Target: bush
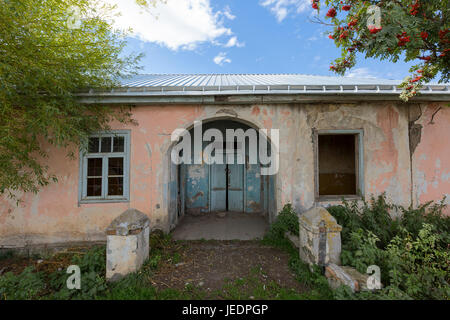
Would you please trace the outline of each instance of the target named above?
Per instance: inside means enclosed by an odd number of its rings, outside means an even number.
[[[396,288],[408,296],[415,299],[450,299],[450,253],[448,249],[438,246],[438,236],[435,232],[435,227],[430,224],[424,223],[418,233],[418,235],[415,239],[412,234],[405,230],[404,235],[395,237],[388,246],[386,251],[388,259],[387,258],[386,263],[389,269],[390,285],[387,289]]]
[[[342,248],[341,259],[343,264],[352,266],[364,274],[368,266],[374,264],[379,266],[381,270],[381,279],[386,288],[375,293],[366,292],[360,294],[359,298],[380,299],[450,299],[450,291],[449,249],[448,245],[450,238],[450,217],[443,215],[444,203],[445,199],[438,203],[429,202],[414,209],[388,204],[384,194],[376,198],[372,197],[370,202],[363,201],[362,206],[358,206],[357,201],[349,202],[343,201],[343,205],[330,207],[329,211],[343,227],[342,234]],[[336,292],[337,298],[358,298],[354,296],[350,297],[348,290],[341,289]],[[402,212],[401,218],[393,219],[389,214],[394,209]]]
[[[275,222],[272,224],[267,237],[275,239],[284,239],[286,231],[288,231],[295,235],[299,235],[299,223],[297,214],[292,207],[292,205],[288,202],[279,213]]]

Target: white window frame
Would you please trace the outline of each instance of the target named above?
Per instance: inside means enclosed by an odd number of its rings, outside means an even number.
[[[115,130],[113,131],[101,132],[91,135],[90,138],[94,138],[117,137],[117,136],[124,137],[124,151],[120,152],[88,153],[88,149],[87,147],[80,150],[79,177],[79,203],[101,203],[124,202],[129,202],[130,151],[130,130]],[[123,157],[124,161],[123,166],[123,195],[115,196],[107,196],[108,184],[108,158]],[[87,164],[89,158],[102,158],[102,196],[87,196]],[[101,149],[101,141],[99,147]]]

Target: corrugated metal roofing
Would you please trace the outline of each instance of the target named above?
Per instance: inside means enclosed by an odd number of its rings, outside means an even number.
[[[122,81],[123,87],[169,87],[173,86],[180,87],[202,87],[225,86],[251,86],[296,85],[362,85],[366,84],[379,85],[396,85],[400,83],[400,80],[387,80],[367,78],[337,77],[296,74],[151,74],[147,75],[137,75],[130,79]]]
[[[318,101],[328,101],[364,99],[378,100],[383,99],[398,101],[402,89],[398,87],[402,80],[388,80],[380,79],[322,76],[295,74],[150,74],[148,75],[139,75],[121,81],[121,86],[107,91],[92,90],[79,94],[80,100],[85,103],[129,104],[174,103],[249,103]],[[413,99],[433,101],[450,101],[450,84],[426,84],[420,91],[421,95]]]
[[[403,81],[371,78],[338,77],[295,74],[151,74],[147,75],[138,75],[122,81],[122,87],[114,89],[110,95],[125,93],[133,95],[162,96],[178,96],[219,95],[224,94],[228,95],[251,94],[331,94],[338,93],[353,94],[377,94],[398,95],[403,90],[397,86]],[[427,84],[421,90],[422,94],[450,95],[450,84]]]

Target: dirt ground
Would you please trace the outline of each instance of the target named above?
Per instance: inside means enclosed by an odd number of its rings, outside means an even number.
[[[281,250],[263,245],[258,241],[225,241],[212,240],[208,241],[171,241],[154,248],[154,252],[150,256],[150,260],[157,254],[161,255],[156,268],[152,272],[148,279],[153,286],[160,290],[171,289],[182,291],[188,286],[194,287],[206,293],[205,299],[209,296],[219,298],[216,292],[221,292],[224,287],[232,282],[241,280],[245,287],[250,283],[247,279],[252,279],[260,285],[270,286],[275,284],[281,288],[298,293],[306,292],[307,290],[295,277],[289,267],[289,255]],[[63,270],[71,263],[71,258],[74,253],[80,253],[89,248],[71,248],[46,259],[13,257],[0,260],[0,275],[10,271],[18,275],[28,266],[34,266],[37,271],[43,271],[47,273],[53,272],[58,269]]]
[[[277,249],[261,245],[258,241],[190,241],[181,243],[174,250],[179,253],[178,262],[174,263],[169,261],[161,266],[151,278],[151,283],[160,289],[172,288],[181,290],[188,284],[210,291],[220,290],[227,281],[240,279],[256,274],[263,283],[276,282],[280,287],[292,289],[300,293],[305,290],[297,280],[288,265],[289,255]]]

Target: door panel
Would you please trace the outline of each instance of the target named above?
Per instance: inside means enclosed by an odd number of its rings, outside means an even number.
[[[262,212],[264,204],[261,201],[261,196],[263,184],[261,183],[260,166],[259,164],[247,164],[246,181],[246,205],[245,212]]]
[[[225,211],[226,209],[226,164],[213,164],[210,166],[211,172],[211,211]]]
[[[186,196],[186,212],[191,213],[201,213],[209,211],[208,200],[209,179],[208,166],[206,165],[186,165],[185,173],[186,175],[186,184],[185,188]]]
[[[244,199],[244,164],[229,164],[228,167],[229,176],[228,179],[228,207],[229,211],[240,212],[244,211],[243,205]]]

